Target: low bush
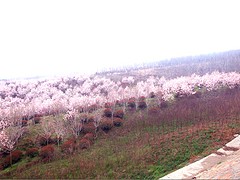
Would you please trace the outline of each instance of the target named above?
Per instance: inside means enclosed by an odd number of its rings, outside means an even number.
[[[132,99],[128,101],[127,106],[130,108],[135,108],[136,106],[135,100]]]
[[[79,148],[82,149],[88,149],[90,147],[91,143],[88,139],[83,138],[83,140],[82,138],[79,142]]]
[[[122,126],[123,122],[123,119],[119,118],[114,118],[113,121],[114,126],[118,127]]]
[[[108,102],[104,104],[104,108],[111,108],[112,104],[109,102]]]
[[[33,116],[24,115],[23,117],[22,115],[22,120],[29,120],[33,118]]]
[[[88,133],[84,135],[83,138],[89,140],[91,142],[93,142],[95,138],[95,135],[92,133]]]
[[[112,117],[112,110],[110,108],[106,108],[104,111],[104,116],[107,117]]]
[[[82,130],[82,131],[84,134],[91,133],[95,134],[97,129],[94,124],[93,122],[89,122],[91,123],[84,124]]]
[[[96,110],[97,110],[98,107],[97,104],[94,104],[88,107],[88,112],[90,113]]]
[[[129,101],[136,101],[136,98],[135,97],[131,97],[130,99],[129,97]]]
[[[80,113],[79,117],[81,120],[81,121],[85,123],[85,121],[86,123],[88,119],[88,115],[84,113]]]
[[[28,121],[26,120],[22,120],[22,127],[24,127],[28,125]]]
[[[104,119],[103,119],[100,125],[100,127],[104,132],[108,132],[113,126],[113,123],[111,119],[106,119],[108,118]]]
[[[35,117],[34,118],[33,120],[35,124],[39,124],[41,119],[41,117],[37,117],[39,116]]]
[[[38,148],[31,148],[27,150],[26,153],[27,156],[32,158],[38,156],[39,155],[39,151]]]
[[[87,119],[87,123],[95,122],[94,121],[94,117],[95,116],[89,115]]]
[[[138,99],[138,101],[145,101],[146,99],[146,97],[144,96],[140,96]]]
[[[166,101],[162,101],[160,104],[160,108],[163,109],[167,108],[168,107],[168,103]]]
[[[52,145],[48,145],[43,147],[42,146],[40,153],[40,157],[44,160],[51,160],[54,156],[54,147]]]
[[[2,158],[7,156],[9,154],[3,151],[0,151],[0,159],[2,159]]]
[[[61,144],[62,143],[62,139],[60,136],[59,138],[55,136],[56,137],[51,138],[49,143],[52,144],[58,145],[58,143]]]
[[[38,113],[34,114],[34,117],[43,117],[43,115],[41,114],[36,114]]]
[[[76,149],[76,141],[72,139],[70,139],[66,141],[62,144],[61,148],[62,152],[66,153],[67,154],[72,154]]]
[[[144,109],[148,106],[147,105],[145,101],[139,101],[138,104],[138,108],[140,109]]]
[[[23,155],[22,151],[18,150],[16,150],[11,153],[12,155],[12,162],[15,163],[19,161],[22,157]]]
[[[119,110],[115,111],[113,116],[119,118],[123,119],[124,115],[124,111],[122,110]]]
[[[50,137],[48,140],[45,138],[41,136],[37,137],[37,143],[41,146],[45,146],[49,144],[54,143],[54,142]]]
[[[115,105],[120,107],[123,106],[123,102],[119,100],[116,100]]]
[[[157,107],[153,107],[149,108],[149,113],[151,114],[155,114],[159,112],[159,108]]]
[[[20,150],[25,151],[28,149],[36,146],[35,142],[36,144],[35,140],[30,138],[31,137],[23,136],[19,142],[18,143],[18,149],[22,149]]]
[[[194,97],[199,98],[201,98],[202,94],[202,92],[198,91],[194,94]]]
[[[154,92],[151,92],[149,95],[150,98],[154,98],[156,96]]]
[[[8,167],[12,165],[11,164],[17,163],[22,157],[23,155],[22,151],[18,150],[14,150],[16,151],[10,152],[12,153],[7,156],[6,157],[3,162],[2,165],[2,167],[3,169]]]

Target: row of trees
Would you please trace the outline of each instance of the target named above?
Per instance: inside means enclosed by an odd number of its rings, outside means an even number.
[[[65,131],[64,127],[68,127],[68,132],[70,131],[77,136],[80,131],[84,128],[82,122],[84,118],[78,116],[89,113],[95,113],[94,118],[93,125],[97,128],[100,124],[102,113],[97,113],[99,109],[104,107],[110,109],[112,118],[118,104],[124,113],[128,107],[134,108],[149,107],[151,98],[148,97],[155,97],[159,106],[162,102],[170,100],[176,97],[187,96],[193,95],[200,91],[210,91],[225,87],[232,88],[240,85],[240,74],[235,72],[225,73],[214,72],[203,76],[194,75],[167,80],[163,77],[162,78],[154,77],[150,77],[145,81],[138,81],[132,77],[123,78],[122,81],[115,82],[109,79],[96,77],[90,77],[83,79],[78,78],[49,80],[32,82],[1,82],[0,91],[1,95],[0,102],[1,106],[0,115],[0,150],[11,152],[14,148],[19,138],[23,135],[25,128],[22,120],[30,120],[34,123],[39,116],[48,115],[53,115],[55,118],[59,114],[67,114],[63,121],[56,118],[52,123],[47,121],[41,123],[43,135],[47,140],[53,133],[56,134],[58,141],[64,137]],[[68,126],[65,125],[67,122]]]
[[[145,71],[147,73],[144,76],[149,73],[150,69],[154,70],[150,72],[153,75],[159,76],[163,76],[167,78],[173,78],[181,76],[189,76],[195,73],[201,75],[215,71],[226,72],[232,72],[234,71],[239,72],[240,70],[239,57],[240,59],[240,50],[235,50],[226,52],[208,54],[204,55],[194,56],[178,57],[165,60],[148,63],[125,67],[108,70],[96,74],[109,77],[113,76],[118,77],[136,75],[136,73]]]
[[[138,98],[142,96],[148,97],[151,92],[153,92],[161,99],[166,100],[173,99],[176,94],[180,96],[193,94],[202,89],[211,90],[217,89],[221,87],[234,87],[240,84],[240,74],[235,72],[227,73],[213,72],[213,73],[200,76],[193,74],[192,76],[180,77],[168,80],[163,77],[150,77],[145,81],[139,81],[131,77],[125,77],[120,81],[115,82],[110,79],[97,77],[84,77],[64,78],[51,80],[33,81],[14,81],[8,82],[0,81],[0,101],[1,109],[8,111],[14,107],[21,107],[25,115],[30,117],[37,113],[38,114],[51,114],[55,113],[66,112],[70,109],[78,109],[82,108],[85,112],[88,108],[93,108],[93,104],[96,108],[103,107],[105,102],[113,102],[117,100],[127,100],[132,97]]]

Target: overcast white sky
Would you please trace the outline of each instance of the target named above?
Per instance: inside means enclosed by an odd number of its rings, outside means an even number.
[[[0,5],[0,78],[4,78],[23,77],[41,75],[51,75],[63,73],[84,72],[95,71],[105,67],[123,65],[139,62],[156,61],[167,57],[171,57],[222,51],[234,49],[240,49],[240,26],[239,21],[240,15],[239,6],[240,2],[237,0],[233,1],[229,0],[224,1],[218,0],[178,0],[152,1],[112,0],[87,0],[83,1],[75,0],[68,1],[56,0],[1,0]]]

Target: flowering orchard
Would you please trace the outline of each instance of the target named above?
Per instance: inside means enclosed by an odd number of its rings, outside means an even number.
[[[173,99],[176,97],[181,97],[190,96],[202,91],[210,91],[225,87],[229,88],[233,88],[240,85],[240,74],[235,72],[227,73],[215,72],[201,76],[194,74],[190,76],[177,78],[168,80],[163,77],[156,77],[150,76],[145,81],[141,81],[132,77],[123,77],[121,81],[116,81],[106,78],[97,76],[91,77],[75,77],[71,78],[67,77],[49,80],[35,80],[13,81],[0,81],[0,150],[9,152],[13,151],[19,139],[24,133],[26,124],[36,124],[42,116],[52,115],[55,117],[62,114],[66,114],[62,120],[56,119],[51,122],[45,122],[41,123],[42,130],[39,134],[44,137],[47,145],[52,134],[56,134],[58,144],[69,132],[76,137],[83,131],[90,132],[94,132],[99,127],[107,129],[113,124],[121,124],[123,121],[114,119],[121,117],[126,110],[130,108],[148,108],[149,104],[149,97],[155,97],[158,106],[165,102]],[[107,120],[101,117],[105,114],[111,118]],[[89,113],[93,114],[93,120],[89,117]],[[101,110],[102,108],[106,108],[104,113]],[[104,119],[103,123],[101,125],[101,119]]]
[[[36,80],[32,81],[28,80],[24,81],[0,81],[0,102],[2,113],[0,114],[9,114],[10,109],[17,106],[19,110],[27,116],[31,116],[35,114],[49,114],[65,112],[70,109],[78,109],[84,111],[88,110],[92,105],[96,105],[96,107],[102,107],[105,102],[115,102],[116,100],[123,101],[132,97],[138,98],[141,96],[147,97],[153,91],[156,95],[160,94],[165,101],[177,94],[186,95],[190,95],[196,93],[197,90],[204,88],[207,90],[213,90],[222,87],[228,87],[232,88],[239,85],[240,81],[240,74],[235,72],[227,73],[213,72],[213,73],[200,76],[193,74],[192,76],[184,77],[180,77],[168,80],[163,77],[150,77],[145,81],[139,81],[131,77],[126,77],[122,78],[122,81],[115,82],[110,79],[105,78],[101,78],[97,76],[93,77],[83,77],[63,78],[51,80]]]

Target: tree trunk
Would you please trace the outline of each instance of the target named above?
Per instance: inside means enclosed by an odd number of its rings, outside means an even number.
[[[12,165],[12,151],[10,151],[10,168]]]

